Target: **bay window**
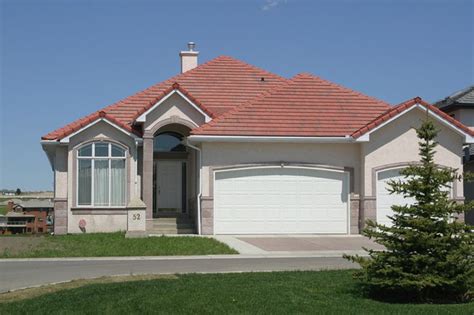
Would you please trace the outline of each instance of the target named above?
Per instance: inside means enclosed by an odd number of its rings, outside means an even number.
[[[84,145],[77,150],[77,205],[82,206],[105,207],[121,207],[125,206],[126,198],[126,150],[120,146],[112,143],[104,142],[95,142]]]

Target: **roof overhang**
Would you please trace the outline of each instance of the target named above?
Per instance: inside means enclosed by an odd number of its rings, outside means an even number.
[[[190,105],[201,114],[205,117],[205,122],[209,122],[212,118],[196,104],[192,101],[183,93],[177,88],[175,88],[170,92],[162,98],[150,108],[140,115],[135,121],[141,123],[145,122],[146,120],[146,116],[162,104],[173,95],[176,94],[180,96],[182,98]]]
[[[425,112],[439,122],[463,137],[465,143],[474,143],[474,137],[468,133],[452,123],[442,117],[437,113],[425,106],[417,103],[400,112],[384,122],[355,139],[356,142],[366,142],[370,141],[370,135],[381,128],[402,116],[408,113],[414,109],[419,109]]]
[[[127,130],[104,117],[99,117],[99,118],[95,120],[74,132],[63,138],[59,140],[59,143],[69,143],[70,139],[76,135],[89,128],[99,123],[99,122],[103,122],[106,123],[115,128],[126,135],[131,137],[136,141],[140,141],[141,139],[139,136],[134,133]]]
[[[266,142],[277,142],[300,143],[347,143],[354,142],[353,138],[349,136],[339,137],[312,137],[290,136],[227,136],[205,135],[192,135],[187,138],[190,142],[255,142],[259,143]]]

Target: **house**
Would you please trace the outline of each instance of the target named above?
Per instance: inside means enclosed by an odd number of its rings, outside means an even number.
[[[401,197],[388,194],[387,181],[398,178],[400,169],[419,160],[415,128],[427,117],[433,119],[440,130],[436,161],[441,166],[460,168],[463,145],[474,141],[474,133],[461,123],[418,97],[395,106],[307,73],[300,74],[288,79],[224,55],[198,65],[198,53],[191,42],[188,50],[180,53],[181,73],[43,136],[41,143],[52,165],[55,185],[54,205],[56,233],[102,232],[145,229],[149,233],[181,232],[182,224],[200,234],[358,234],[366,218],[386,223],[391,204],[399,202]],[[451,194],[455,200],[463,201],[463,183],[454,183]]]
[[[458,120],[465,125],[472,129],[474,128],[474,85],[466,88],[451,95],[436,103],[434,105],[452,117]],[[474,172],[474,146],[470,145],[464,147],[464,172]],[[464,192],[466,201],[470,201],[474,200],[474,182],[464,182]],[[465,221],[474,226],[474,211],[470,211],[466,215]]]
[[[52,211],[53,213],[53,202],[49,199],[32,199],[28,200],[10,200],[7,205],[8,213],[0,218],[0,234],[16,234],[20,233],[37,234],[51,232],[53,228]]]

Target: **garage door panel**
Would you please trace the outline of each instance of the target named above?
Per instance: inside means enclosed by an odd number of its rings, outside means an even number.
[[[214,221],[216,234],[240,234],[315,233],[347,233],[348,217],[348,173],[313,169],[285,168],[277,168],[263,168],[217,172],[215,176],[214,197]]]
[[[377,194],[376,199],[376,206],[377,210],[376,219],[377,223],[382,224],[388,226],[392,226],[392,221],[388,217],[394,214],[393,210],[391,209],[392,205],[408,205],[413,204],[414,200],[411,198],[404,198],[403,195],[397,194],[390,194],[389,189],[390,187],[389,182],[392,180],[398,181],[399,180],[404,180],[404,176],[400,174],[401,169],[393,169],[380,172],[377,175],[377,183],[376,190]]]

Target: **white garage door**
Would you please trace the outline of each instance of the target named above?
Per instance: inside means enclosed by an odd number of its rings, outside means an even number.
[[[403,180],[404,176],[400,175],[400,168],[398,169],[394,169],[383,171],[377,173],[377,180],[376,193],[377,191],[376,202],[377,212],[376,219],[378,223],[388,226],[392,226],[391,220],[387,217],[393,215],[394,213],[391,208],[392,205],[403,205],[412,204],[413,200],[410,198],[405,198],[399,194],[390,194],[388,189],[390,188],[388,182],[391,180]]]
[[[331,171],[311,168],[279,167],[265,167],[215,172],[214,201],[214,226],[216,234],[262,234],[317,233],[348,233],[348,212],[349,174],[341,171]]]

